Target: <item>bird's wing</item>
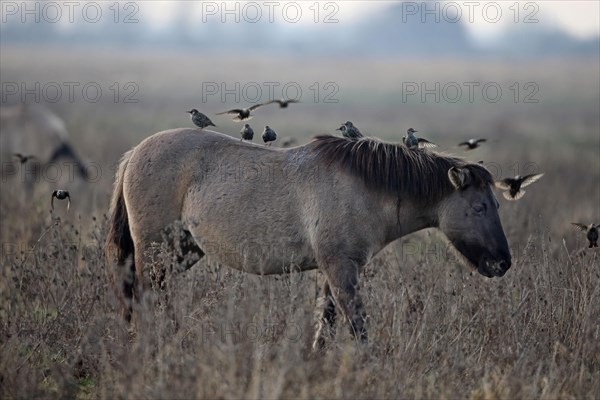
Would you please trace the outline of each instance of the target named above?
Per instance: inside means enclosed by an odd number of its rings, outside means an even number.
[[[588,227],[584,224],[578,223],[574,223],[572,222],[571,224],[576,227],[580,229],[582,231],[587,232]]]
[[[428,148],[438,147],[437,146],[437,145],[425,139],[419,137],[418,142],[421,147]]]
[[[225,112],[216,113],[215,115],[233,114],[238,114],[242,112],[244,110],[240,109],[231,109],[233,110],[223,111]]]
[[[542,173],[538,174],[532,174],[524,176],[521,185],[521,187],[525,187],[535,182],[541,178],[544,174]]]
[[[475,140],[476,145],[478,143],[486,142],[488,140],[484,138],[480,139]]]
[[[56,196],[57,192],[57,190],[53,191],[53,192],[51,196],[51,209],[54,210],[53,201]]]
[[[510,182],[507,180],[509,179],[502,179],[502,180],[494,182],[496,187],[497,188],[503,190],[509,190],[510,188]]]
[[[248,110],[252,111],[258,108],[267,104],[270,104],[268,103],[259,103],[257,104],[256,104],[248,108]]]

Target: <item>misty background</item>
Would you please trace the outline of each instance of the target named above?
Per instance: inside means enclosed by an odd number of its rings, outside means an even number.
[[[65,44],[84,46],[104,46],[132,48],[181,48],[203,53],[230,51],[323,56],[358,54],[402,57],[418,55],[423,56],[497,57],[510,56],[528,57],[585,55],[598,56],[600,45],[598,30],[598,3],[593,1],[547,2],[451,2],[349,2],[228,2],[75,2],[71,5],[52,2],[16,2],[4,1],[2,7],[1,44],[33,45]]]

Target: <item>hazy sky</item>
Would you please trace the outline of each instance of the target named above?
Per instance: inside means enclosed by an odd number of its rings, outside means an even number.
[[[460,20],[474,36],[484,40],[525,24],[526,19],[543,29],[547,29],[557,26],[575,36],[582,38],[600,35],[600,0],[578,1],[563,0],[521,1],[512,0],[504,1],[473,1],[438,1],[438,15],[444,19],[454,19],[458,8],[461,15]],[[144,14],[157,26],[166,25],[174,15],[181,12],[181,6],[185,7],[187,13],[199,19],[203,18],[216,19],[223,17],[222,3],[227,3],[226,7],[236,8],[236,2],[241,14],[249,2],[259,6],[264,18],[268,17],[269,7],[273,7],[275,20],[282,20],[282,10],[289,1],[237,1],[233,2],[213,1],[204,1],[204,7],[200,3],[167,1],[157,2],[141,2]],[[318,2],[319,14],[318,18],[321,22],[329,15],[343,23],[362,18],[368,18],[371,13],[379,12],[390,6],[401,2],[395,1],[322,1]],[[406,19],[418,20],[424,18],[431,20],[436,16],[432,14],[427,15],[422,7],[422,1],[406,2],[403,8],[403,15]],[[302,8],[302,17],[298,23],[307,25],[314,24],[316,1],[296,1]],[[247,12],[251,19],[256,15],[255,8],[248,6]],[[290,7],[288,11],[293,16],[294,7]],[[267,6],[268,2],[277,6]],[[232,15],[224,17],[231,19]],[[500,8],[501,15],[497,14]]]

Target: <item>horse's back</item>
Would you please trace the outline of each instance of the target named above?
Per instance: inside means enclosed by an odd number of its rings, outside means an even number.
[[[226,265],[256,273],[279,273],[290,264],[283,265],[285,259],[302,268],[313,263],[302,218],[302,211],[298,193],[304,191],[301,180],[288,181],[282,175],[287,166],[293,164],[299,150],[268,149],[263,146],[244,142],[216,132],[193,129],[177,129],[158,133],[146,139],[134,149],[125,176],[124,194],[132,225],[132,234],[145,241],[158,241],[164,226],[181,219],[206,254],[216,256]]]

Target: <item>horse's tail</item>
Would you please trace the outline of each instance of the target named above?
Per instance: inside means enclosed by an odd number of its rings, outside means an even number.
[[[130,231],[127,211],[123,193],[124,175],[133,150],[130,150],[124,154],[121,160],[116,174],[114,187],[109,212],[109,227],[104,249],[107,260],[116,258],[119,264],[123,266],[128,256],[134,253],[134,245]]]

